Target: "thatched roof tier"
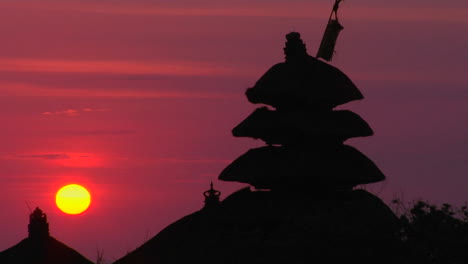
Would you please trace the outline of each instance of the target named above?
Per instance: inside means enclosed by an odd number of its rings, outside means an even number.
[[[351,188],[357,185],[378,182],[384,180],[385,176],[372,161],[363,154],[351,146],[342,145],[334,147],[320,147],[316,148],[310,147],[300,149],[287,147],[277,147],[271,146],[252,149],[242,155],[224,169],[219,176],[219,180],[240,182],[250,184],[258,189],[283,189],[296,190],[300,189],[312,191],[317,188],[323,190],[341,188]]]
[[[286,61],[275,65],[268,70],[256,83],[254,87],[247,89],[246,94],[250,102],[267,104],[279,109],[284,108],[301,108],[301,107],[325,109],[331,109],[339,105],[355,100],[363,99],[363,96],[350,78],[337,68],[329,64],[308,55],[298,33],[293,33],[287,34],[287,41],[285,49]]]
[[[261,139],[268,144],[292,144],[310,142],[314,142],[324,140],[342,142],[350,138],[371,136],[373,132],[369,125],[357,114],[347,110],[318,112],[290,111],[274,111],[264,107],[257,109],[249,116],[232,130],[234,137],[248,137],[257,139]]]

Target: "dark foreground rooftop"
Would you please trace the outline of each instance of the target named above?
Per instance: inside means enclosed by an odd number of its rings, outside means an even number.
[[[0,263],[3,264],[91,264],[93,263],[76,251],[49,235],[49,225],[46,214],[41,211],[38,207],[30,214],[30,221],[28,228],[29,236],[14,246],[0,253]]]

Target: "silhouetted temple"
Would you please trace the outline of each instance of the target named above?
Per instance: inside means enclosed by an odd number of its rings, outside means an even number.
[[[266,104],[276,108],[272,111],[266,107],[259,108],[233,130],[233,136],[259,138],[266,142],[269,146],[250,150],[236,160],[221,173],[219,180],[249,183],[257,189],[278,189],[310,192],[311,188],[325,190],[350,189],[357,185],[383,181],[385,177],[372,161],[353,147],[342,144],[348,138],[369,136],[374,133],[367,123],[358,115],[350,111],[343,110],[337,111],[332,108],[345,103],[363,98],[362,94],[347,76],[338,69],[307,54],[305,45],[296,31],[286,35],[287,41],[284,49],[286,61],[275,65],[262,76],[253,87],[247,90],[246,94],[250,102]]]
[[[49,235],[49,226],[46,215],[41,209],[37,208],[30,214],[30,222],[28,225],[28,230],[29,236],[16,245],[4,251],[0,252],[0,264],[65,264],[91,264],[93,263],[77,252]]]
[[[374,133],[367,123],[357,114],[346,110],[333,110],[336,106],[364,98],[362,94],[349,78],[338,69],[309,55],[299,33],[293,32],[286,35],[287,41],[284,49],[286,60],[273,66],[246,93],[249,102],[267,105],[259,108],[232,130],[235,137],[249,137],[263,140],[267,146],[249,150],[224,169],[219,176],[220,180],[246,183],[251,185],[232,194],[219,203],[213,189],[205,193],[206,199],[205,207],[212,203],[217,205],[208,210],[200,210],[177,221],[170,225],[142,246],[116,262],[117,264],[158,263],[294,263],[407,263],[401,259],[398,220],[391,210],[377,197],[354,186],[382,181],[385,177],[372,161],[354,147],[343,144],[349,138],[370,136]]]

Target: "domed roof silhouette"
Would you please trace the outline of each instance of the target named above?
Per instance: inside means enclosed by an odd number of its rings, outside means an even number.
[[[269,144],[284,144],[293,143],[290,141],[300,141],[302,145],[307,142],[321,141],[325,139],[340,141],[344,141],[350,138],[371,136],[374,132],[367,123],[357,114],[347,110],[333,111],[326,111],[318,113],[305,113],[301,111],[287,112],[270,110],[265,107],[257,109],[231,131],[235,137],[249,137],[262,140]]]
[[[219,179],[225,181],[234,181],[248,183],[259,189],[292,188],[296,190],[316,188],[327,189],[327,187],[342,188],[351,188],[357,185],[372,183],[381,181],[386,178],[383,174],[373,162],[355,148],[345,145],[332,148],[325,148],[320,146],[316,148],[308,147],[303,151],[299,151],[295,148],[279,147],[269,146],[252,149],[242,155],[224,169],[220,174]]]
[[[279,109],[286,108],[294,108],[308,106],[314,106],[317,108],[333,108],[339,105],[355,100],[363,99],[363,96],[353,82],[339,69],[329,64],[315,58],[307,54],[305,47],[300,38],[300,34],[295,31],[287,35],[287,41],[285,49],[286,61],[273,66],[258,80],[254,86],[246,91],[247,98],[250,102],[267,104]]]
[[[143,245],[114,263],[115,264],[146,264],[153,263],[166,264],[187,263],[222,264],[286,263],[290,264],[309,263],[346,263],[358,256],[362,264],[373,258],[378,263],[399,263],[386,261],[392,260],[396,242],[394,236],[398,227],[396,218],[380,199],[362,190],[345,193],[340,199],[332,195],[327,198],[316,196],[298,196],[294,193],[283,193],[252,191],[246,188],[229,195],[215,210],[201,210],[186,216],[172,223]],[[388,255],[387,259],[376,258]]]
[[[12,247],[0,252],[0,263],[3,264],[91,264],[93,263],[76,251],[49,235],[47,219],[46,215],[37,207],[31,214],[30,219],[30,223],[28,226],[29,234],[28,238],[24,239],[20,242]]]

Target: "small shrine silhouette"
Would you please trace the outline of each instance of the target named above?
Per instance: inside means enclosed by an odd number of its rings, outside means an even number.
[[[0,253],[0,264],[28,264],[32,263],[37,264],[92,264],[92,262],[73,249],[64,244],[53,237],[49,233],[49,225],[46,214],[38,207],[29,215],[28,233],[28,237],[24,239],[17,244],[1,252]]]
[[[49,237],[49,224],[47,221],[47,217],[45,213],[38,207],[36,207],[36,208],[30,215],[30,222],[28,226],[28,228],[29,238],[34,239],[45,239]]]

